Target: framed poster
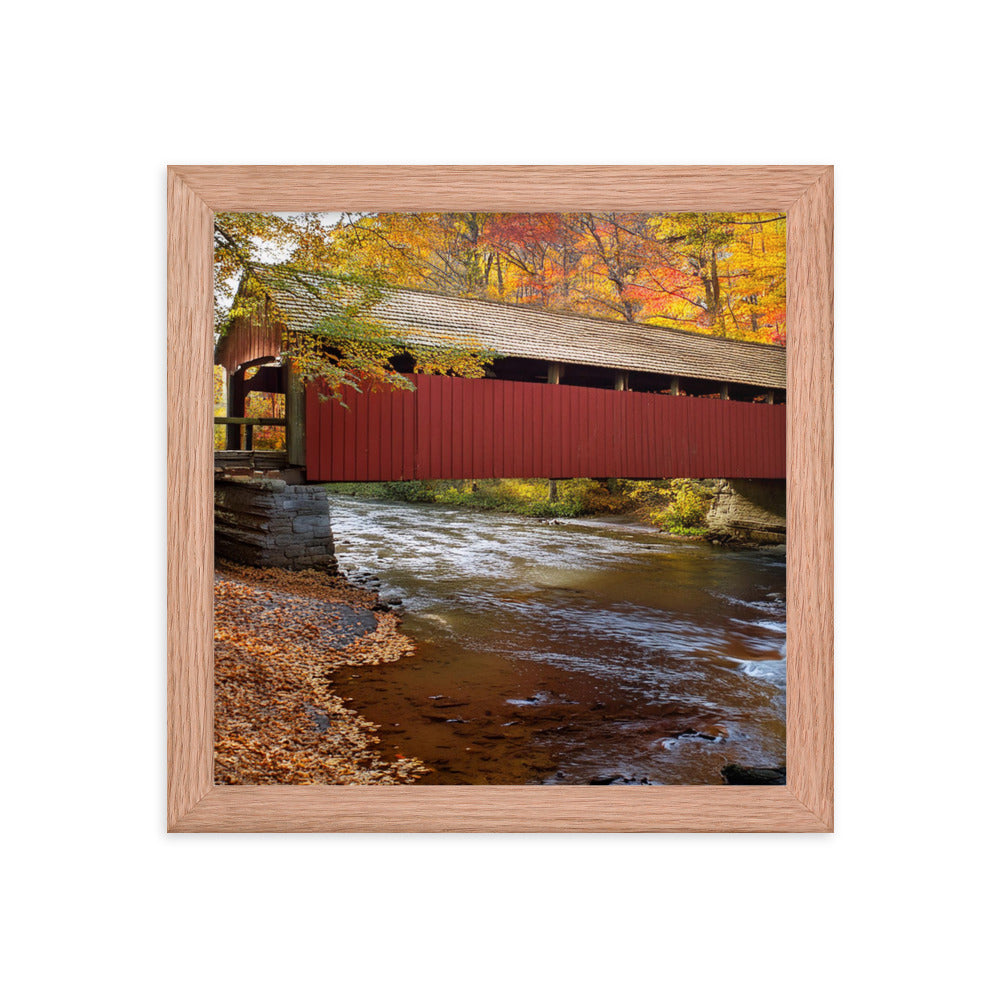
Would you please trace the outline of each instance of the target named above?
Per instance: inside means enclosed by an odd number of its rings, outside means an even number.
[[[830,831],[833,823],[833,626],[832,503],[833,173],[830,167],[466,167],[237,167],[183,166],[168,170],[168,828],[181,831]],[[220,783],[215,756],[213,613],[215,468],[213,438],[213,223],[218,215],[240,213],[456,213],[482,210],[528,216],[602,213],[777,213],[787,225],[787,603],[786,766],[785,784],[660,784],[598,777],[593,783],[331,784],[304,778],[305,783]],[[429,448],[399,454],[400,470],[361,473],[352,465],[353,478],[386,479],[464,478],[463,468],[448,465]],[[741,404],[721,376],[711,401],[715,408],[774,402],[774,387],[761,367]],[[520,353],[549,365],[549,384],[577,358],[524,349]],[[709,741],[725,739],[726,729],[716,725],[671,732],[664,745],[688,736]],[[629,467],[586,465],[565,475],[630,474]],[[659,405],[679,407],[684,393],[675,374]],[[288,451],[301,445],[303,464],[326,461],[308,440],[293,445],[289,429]],[[347,477],[332,459],[310,475],[315,481]],[[595,391],[627,410],[631,394],[581,387],[577,397]],[[744,475],[776,476],[765,454]],[[770,426],[775,407],[756,405],[753,420]],[[306,394],[307,420],[322,420],[320,403]],[[348,433],[329,416],[329,436]],[[629,387],[609,366],[615,390]],[[233,426],[255,420],[240,416],[227,418]],[[634,364],[652,378],[657,366]],[[685,474],[708,476],[707,466]],[[555,386],[568,400],[571,386]]]

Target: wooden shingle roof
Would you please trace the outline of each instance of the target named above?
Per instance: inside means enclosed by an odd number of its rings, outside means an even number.
[[[707,379],[778,389],[786,388],[786,352],[783,347],[730,340],[658,326],[594,318],[574,314],[405,289],[390,289],[372,311],[373,318],[398,331],[404,341],[423,345],[463,343],[485,348],[504,356]],[[277,265],[259,265],[254,269],[282,312],[289,332],[306,332],[331,311],[330,301],[320,291],[322,276]]]

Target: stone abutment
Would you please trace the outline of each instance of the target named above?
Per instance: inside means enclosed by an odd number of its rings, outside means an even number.
[[[708,538],[725,543],[756,544],[783,544],[786,540],[786,481],[775,479],[721,479],[716,481],[711,506],[706,516]]]
[[[318,569],[336,572],[337,566],[330,526],[328,495],[324,487],[312,485],[290,485],[277,478],[217,476],[215,483],[215,551],[217,557],[245,565],[275,567],[295,570]]]

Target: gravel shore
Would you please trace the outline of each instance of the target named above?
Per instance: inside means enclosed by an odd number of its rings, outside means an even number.
[[[220,784],[410,784],[428,769],[417,759],[381,754],[377,727],[353,711],[334,692],[338,669],[390,662],[413,653],[413,643],[398,631],[396,615],[376,609],[378,594],[351,586],[342,579],[318,572],[250,568],[219,562],[215,580],[215,783]]]

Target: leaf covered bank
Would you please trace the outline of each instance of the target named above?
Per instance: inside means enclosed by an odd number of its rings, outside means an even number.
[[[396,784],[412,782],[427,769],[419,760],[395,755],[389,760],[381,751],[377,727],[353,711],[333,692],[332,682],[338,671],[394,661],[413,652],[413,644],[398,631],[396,615],[375,609],[379,596],[321,572],[247,568],[222,562],[217,568],[215,584],[215,782],[219,784]]]

